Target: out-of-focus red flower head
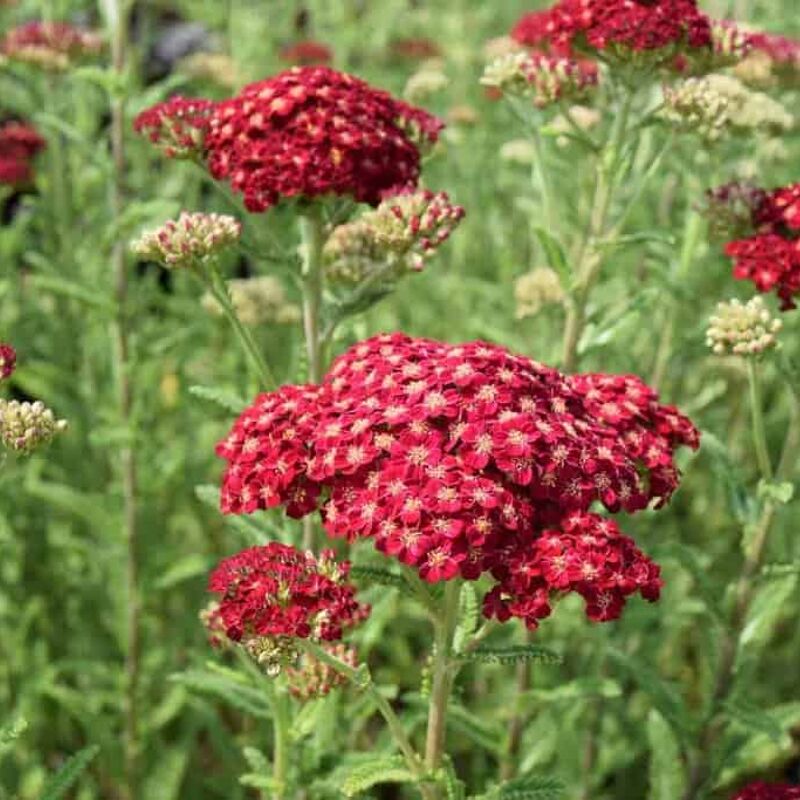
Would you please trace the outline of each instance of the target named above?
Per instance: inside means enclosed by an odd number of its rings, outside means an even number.
[[[249,211],[262,212],[284,199],[301,198],[311,199],[329,195],[350,196],[358,201],[376,205],[388,191],[416,184],[420,171],[421,145],[436,141],[442,123],[426,112],[406,104],[356,78],[325,67],[296,67],[270,79],[249,85],[236,98],[216,104],[205,140],[210,171],[216,179],[229,181],[234,191],[242,194]]]
[[[201,158],[205,151],[204,141],[210,115],[214,107],[214,102],[200,98],[188,98],[176,96],[142,111],[134,120],[134,130],[145,136],[169,158]]]
[[[326,531],[333,537],[372,538],[377,549],[416,569],[425,580],[475,579],[488,571],[502,584],[485,610],[524,617],[532,628],[547,606],[544,602],[537,616],[508,600],[520,587],[511,577],[520,558],[540,558],[532,545],[546,531],[564,534],[564,547],[572,547],[578,528],[611,530],[588,509],[597,501],[612,511],[634,511],[666,502],[680,478],[671,456],[680,445],[697,446],[698,434],[687,418],[658,403],[655,393],[625,375],[605,385],[596,375],[568,378],[549,368],[482,341],[458,346],[395,334],[379,336],[354,346],[336,361],[320,386],[288,386],[261,396],[243,413],[216,452],[228,461],[222,488],[222,510],[227,513],[246,513],[281,505],[295,518],[320,510]],[[635,570],[637,579],[586,575],[569,588],[594,599],[594,592],[612,592],[616,603],[636,590],[655,597],[658,570],[640,570],[644,557],[633,553],[616,530],[607,534],[624,553],[614,557],[624,573]],[[545,576],[536,593],[545,599],[558,589]]]
[[[732,800],[800,800],[800,786],[793,786],[786,784],[770,784],[759,781],[750,784],[737,793]]]
[[[16,351],[10,344],[4,343],[0,343],[0,381],[4,380],[12,375],[16,367]]]
[[[95,55],[101,51],[103,44],[102,40],[96,33],[79,28],[66,22],[54,21],[31,21],[9,30],[0,43],[0,52],[9,59],[32,64],[44,69],[61,72],[80,59]]]
[[[46,146],[46,142],[32,126],[24,123],[11,121],[0,125],[0,184],[18,186],[30,183],[33,177],[33,157]]]
[[[629,60],[636,53],[647,53],[656,58],[656,63],[665,64],[673,62],[676,56],[709,55],[713,51],[710,20],[697,8],[696,0],[561,0],[548,9],[527,14],[520,19],[512,30],[512,37],[522,44],[559,55],[569,55],[576,51],[621,60]]]
[[[286,44],[279,49],[279,56],[280,60],[291,65],[304,66],[329,64],[333,59],[333,50],[325,44],[311,40],[305,40]]]

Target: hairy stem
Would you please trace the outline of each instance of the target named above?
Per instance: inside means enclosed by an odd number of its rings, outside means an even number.
[[[308,378],[311,383],[320,383],[323,375],[323,359],[322,350],[321,317],[323,297],[323,267],[322,250],[324,243],[324,224],[321,207],[313,205],[301,215],[299,220],[302,243],[302,292],[303,322],[308,365]],[[313,550],[316,542],[316,526],[314,517],[306,516],[303,521],[303,549]]]
[[[123,534],[126,554],[125,581],[127,597],[124,709],[124,736],[125,796],[127,800],[136,800],[139,795],[139,702],[141,631],[141,602],[139,594],[139,565],[137,515],[138,480],[136,461],[133,404],[132,362],[130,349],[128,268],[124,243],[118,238],[114,244],[111,255],[115,286],[114,295],[116,310],[112,331],[119,414],[121,423],[130,432],[118,453],[123,495]],[[110,129],[112,164],[111,195],[111,212],[116,224],[121,220],[125,210],[125,96],[119,93],[111,97]],[[127,10],[122,0],[102,0],[102,6],[110,32],[112,69],[119,77],[126,71],[128,29]]]
[[[451,661],[453,638],[458,618],[461,584],[457,579],[446,583],[442,614],[435,622],[435,633],[432,678],[425,751],[425,766],[431,774],[440,768],[444,752],[447,708],[452,687],[452,678]]]
[[[289,743],[289,727],[290,723],[288,701],[288,697],[285,692],[279,690],[274,693],[273,703],[274,707],[273,726],[274,737],[273,758],[273,778],[276,784],[273,794],[273,800],[283,800],[286,796],[288,780],[290,741]]]
[[[255,367],[261,381],[265,388],[272,389],[276,387],[277,383],[252,334],[242,323],[237,314],[227,287],[216,265],[210,265],[208,271],[207,287],[230,323],[245,353],[249,356]]]
[[[747,364],[753,440],[757,461],[762,477],[769,481],[772,477],[772,467],[767,444],[764,424],[760,366],[754,358],[748,358]]]

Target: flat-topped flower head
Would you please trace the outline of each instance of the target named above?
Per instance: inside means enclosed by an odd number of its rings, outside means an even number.
[[[676,60],[708,59],[714,54],[710,20],[698,9],[696,0],[561,0],[548,9],[524,15],[513,28],[512,36],[522,44],[559,55],[570,55],[578,51],[599,57],[613,65],[631,63],[641,66],[682,66]]]
[[[748,55],[736,70],[741,79],[760,84],[780,83],[789,88],[800,86],[800,40],[782,35],[761,32],[749,34],[748,41],[750,49]]]
[[[67,422],[56,418],[53,412],[38,401],[32,402],[7,401],[0,399],[0,440],[6,448],[17,453],[26,455],[51,442],[56,436],[67,428]]]
[[[236,244],[241,234],[241,224],[232,217],[215,213],[189,212],[182,212],[177,220],[168,220],[160,228],[144,233],[132,243],[132,250],[138,257],[159,263],[169,269],[196,268],[217,257],[220,253]]]
[[[65,22],[31,21],[14,28],[7,32],[0,43],[0,53],[10,60],[31,64],[48,71],[63,71],[82,59],[96,55],[103,49],[103,42],[99,35],[94,32],[82,29]]]
[[[563,302],[565,294],[561,281],[557,273],[551,267],[536,267],[518,278],[515,283],[514,292],[516,303],[516,318],[521,319],[534,316],[545,306]]]
[[[0,381],[4,380],[10,377],[15,370],[17,357],[14,347],[6,343],[0,343]]]
[[[416,184],[420,172],[421,146],[435,142],[442,123],[421,109],[414,108],[352,76],[324,67],[296,67],[269,79],[246,86],[237,97],[217,104],[211,116],[206,141],[209,168],[216,179],[228,181],[234,191],[243,195],[246,207],[253,212],[265,211],[282,200],[346,196],[375,206],[387,192]]]
[[[26,123],[12,121],[0,124],[0,183],[16,187],[30,183],[34,177],[33,160],[36,154],[46,147],[46,142],[39,134],[34,127]]]
[[[562,100],[572,102],[584,99],[587,92],[598,83],[598,69],[593,62],[540,53],[517,52],[501,56],[488,64],[481,79],[482,84],[512,96],[529,97],[537,108],[542,108]]]
[[[186,159],[201,159],[205,150],[204,141],[210,115],[214,107],[214,102],[200,98],[188,98],[176,96],[168,100],[157,104],[141,112],[134,120],[134,130],[145,136],[169,158]]]
[[[305,639],[333,642],[341,638],[344,631],[363,621],[370,610],[356,601],[354,587],[348,583],[349,563],[336,563],[332,551],[325,551],[318,557],[289,546],[274,542],[264,546],[252,547],[222,561],[210,575],[208,589],[220,598],[214,614],[216,626],[223,630],[229,639],[244,646],[268,671],[277,672],[289,656],[294,657],[293,639]]]
[[[216,452],[227,461],[220,502],[225,513],[246,513],[282,505],[293,518],[320,511],[326,532],[334,538],[371,539],[378,550],[417,570],[423,579],[433,582],[461,577],[472,580],[501,568],[518,536],[537,537],[544,529],[557,529],[572,513],[586,514],[596,502],[611,510],[635,511],[665,502],[677,487],[679,475],[671,456],[680,445],[697,445],[697,433],[689,421],[669,406],[660,406],[654,393],[623,375],[605,387],[592,375],[579,385],[551,368],[483,342],[455,345],[396,334],[378,336],[356,345],[336,360],[320,386],[288,386],[261,396],[242,414]],[[615,414],[613,401],[623,405]]]
[[[735,795],[731,800],[800,800],[800,786],[781,783],[782,784],[757,781],[746,786]]]
[[[734,262],[734,278],[752,281],[760,293],[775,291],[781,302],[781,311],[796,308],[796,297],[800,292],[800,183],[768,190],[748,186],[743,199],[739,198],[742,193],[734,183],[709,192],[709,213],[713,215],[716,210],[722,210],[722,220],[729,211],[736,214],[736,225],[732,227],[731,235],[735,237],[725,245],[725,252]],[[726,203],[732,208],[726,210]]]
[[[326,696],[334,689],[347,685],[348,679],[340,672],[331,667],[328,663],[321,661],[309,653],[302,653],[296,663],[286,668],[285,675],[290,693],[296,698],[302,701],[307,701]],[[353,668],[358,667],[358,660],[356,650],[341,642],[330,643],[326,642],[321,645],[331,656]]]
[[[779,346],[777,335],[782,327],[782,322],[771,314],[761,297],[756,296],[744,304],[736,299],[718,304],[715,314],[710,318],[706,336],[707,344],[716,355],[732,355],[754,356]]]

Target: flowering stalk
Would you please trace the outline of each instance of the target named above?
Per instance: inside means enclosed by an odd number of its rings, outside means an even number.
[[[322,249],[324,244],[324,225],[321,208],[316,204],[301,214],[299,222],[302,240],[302,259],[303,320],[308,362],[308,376],[311,383],[319,383],[322,378],[323,369],[320,333],[320,320],[322,305],[323,271]]]
[[[453,677],[451,659],[454,633],[457,624],[461,585],[460,580],[453,580],[448,582],[445,588],[442,615],[434,621],[435,633],[432,680],[428,719],[425,754],[425,763],[428,771],[433,774],[441,767],[444,750],[446,727],[446,717]]]
[[[138,479],[134,445],[135,437],[132,433],[119,452],[123,494],[123,527],[126,550],[127,632],[127,647],[125,665],[125,713],[124,754],[127,800],[138,799],[139,711],[141,612],[139,593],[139,568],[137,507]],[[117,313],[113,326],[113,335],[119,409],[122,424],[130,430],[133,426],[133,388],[132,384],[128,310],[128,282],[127,261],[124,242],[117,238],[112,251]],[[125,96],[120,93],[111,96],[111,145],[112,163],[111,206],[115,224],[119,224],[125,211]],[[110,32],[112,69],[121,83],[127,67],[127,5],[121,0],[102,0],[101,6]]]
[[[286,795],[290,748],[289,733],[290,720],[288,702],[288,694],[277,688],[273,697],[273,727],[274,739],[273,762],[273,779],[275,783],[275,789],[273,793],[273,800],[282,800]]]
[[[216,263],[209,264],[208,279],[203,279],[207,288],[222,310],[232,327],[245,352],[249,356],[256,368],[263,386],[268,389],[276,388],[277,383],[252,334],[242,323],[236,311],[229,291]]]
[[[764,426],[761,384],[761,372],[760,367],[755,358],[748,358],[747,365],[754,447],[760,471],[763,479],[768,480],[772,479],[772,468],[767,445]]]
[[[575,264],[575,291],[568,304],[563,344],[562,366],[567,373],[576,369],[578,345],[586,322],[586,308],[591,290],[602,262],[595,245],[605,237],[622,147],[627,133],[633,97],[630,91],[626,90],[609,139],[597,158],[595,185],[590,215],[586,231],[578,249],[578,254]]]

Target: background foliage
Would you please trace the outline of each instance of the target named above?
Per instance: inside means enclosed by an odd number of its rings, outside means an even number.
[[[222,556],[271,536],[285,536],[288,525],[278,513],[225,521],[215,508],[220,468],[212,450],[234,415],[195,388],[215,386],[234,400],[251,397],[255,387],[229,330],[200,307],[197,286],[141,265],[133,266],[132,294],[134,413],[131,427],[118,420],[109,326],[114,312],[110,245],[183,209],[230,210],[187,166],[166,162],[130,134],[129,208],[118,226],[109,222],[106,72],[86,67],[56,82],[0,72],[0,110],[32,119],[51,143],[40,164],[36,190],[7,206],[0,234],[0,324],[21,357],[13,391],[43,398],[70,422],[69,434],[33,460],[5,462],[0,481],[0,798],[44,798],[47,779],[72,756],[92,761],[65,795],[84,800],[122,797],[121,714],[126,603],[118,453],[123,443],[135,440],[139,460],[143,619],[140,739],[143,798],[251,799],[263,791],[271,709],[262,685],[211,650],[197,618],[209,569]],[[684,484],[668,510],[625,523],[645,549],[665,566],[666,591],[658,606],[633,601],[618,624],[593,627],[575,604],[544,623],[535,641],[563,656],[534,663],[532,689],[516,697],[510,666],[495,664],[465,669],[450,724],[450,753],[473,791],[485,790],[501,770],[551,777],[520,797],[550,797],[561,781],[567,797],[668,800],[680,796],[680,751],[696,730],[717,655],[723,602],[741,567],[740,530],[752,520],[755,468],[747,425],[744,370],[734,361],[712,361],[704,344],[704,326],[718,299],[749,296],[703,231],[688,270],[678,266],[685,223],[711,175],[753,174],[766,187],[796,181],[798,137],[786,137],[778,159],[764,142],[745,141],[711,153],[688,139],[671,154],[636,207],[628,229],[639,236],[608,258],[581,367],[653,376],[665,325],[673,318],[674,332],[659,386],[662,398],[692,415],[705,433],[701,454],[685,459]],[[391,297],[344,328],[337,349],[375,331],[396,330],[453,341],[486,338],[548,363],[558,363],[562,310],[549,308],[532,319],[515,320],[514,280],[546,259],[534,228],[542,225],[528,168],[499,159],[501,145],[524,134],[506,107],[487,100],[479,84],[485,40],[505,33],[530,3],[424,0],[267,2],[251,0],[137,2],[130,115],[172,91],[221,93],[178,72],[153,74],[153,50],[180,18],[202,24],[239,66],[242,82],[275,73],[279,45],[309,36],[332,45],[336,65],[399,94],[417,65],[389,56],[394,37],[431,37],[443,49],[450,86],[427,105],[446,119],[457,105],[475,109],[475,124],[453,123],[425,172],[425,185],[446,191],[469,212],[465,222],[427,271],[402,283]],[[770,545],[769,562],[784,566],[763,575],[749,619],[731,709],[733,743],[721,771],[720,793],[749,775],[797,775],[800,744],[797,505],[782,506]],[[374,764],[361,773],[339,759],[345,748],[375,755],[386,749],[361,698],[347,692],[310,705],[298,716],[293,730],[310,797],[340,796],[342,786],[398,796],[399,788],[370,789]],[[364,592],[375,612],[358,637],[359,650],[398,699],[412,730],[424,721],[417,672],[424,665],[426,636],[419,615],[401,592],[378,587]],[[771,31],[800,34],[796,0],[739,0],[706,10],[734,14]],[[300,328],[261,329],[259,339],[282,380],[295,380],[303,364]],[[578,215],[589,172],[569,145],[552,147],[558,189]],[[39,15],[100,21],[93,3],[57,0],[0,9],[2,27]],[[768,368],[767,435],[775,450],[785,438],[787,408],[774,364]],[[248,221],[293,247],[282,211]],[[290,293],[296,293],[291,265],[238,263],[229,269],[282,275]],[[509,722],[520,709],[529,721],[509,768]],[[783,336],[786,362],[797,356],[797,316],[789,314]],[[523,631],[508,625],[506,641],[522,641]],[[355,554],[357,563],[375,561],[369,547]]]

